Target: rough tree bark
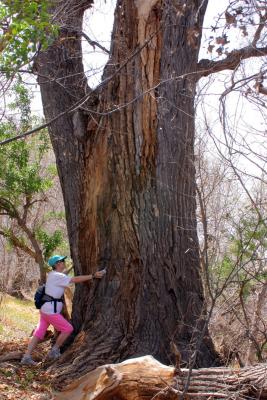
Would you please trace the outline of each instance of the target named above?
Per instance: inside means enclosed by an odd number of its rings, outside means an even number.
[[[208,0],[189,0],[182,9],[174,0],[117,0],[110,58],[104,71],[103,80],[97,89],[91,90],[87,85],[82,63],[81,42],[82,20],[85,9],[91,6],[93,1],[71,0],[57,3],[56,17],[62,28],[60,36],[50,48],[39,55],[35,65],[41,90],[45,116],[48,121],[73,106],[72,110],[51,125],[50,132],[63,191],[72,256],[76,274],[93,272],[99,267],[107,266],[107,276],[100,282],[94,282],[91,287],[82,284],[76,288],[73,307],[73,319],[76,336],[75,342],[64,358],[64,365],[57,364],[58,384],[102,364],[121,361],[129,357],[150,354],[162,362],[168,363],[172,361],[170,342],[176,343],[184,361],[188,361],[197,339],[203,329],[203,339],[197,353],[196,366],[213,366],[217,360],[205,323],[206,312],[200,275],[195,209],[194,132],[194,95],[198,78],[216,67],[212,64],[197,64],[201,35],[200,30]]]

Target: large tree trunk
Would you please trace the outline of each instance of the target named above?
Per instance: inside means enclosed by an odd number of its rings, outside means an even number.
[[[74,299],[73,320],[77,336],[70,355],[66,358],[70,363],[67,373],[68,379],[104,363],[121,361],[129,357],[150,354],[162,362],[170,363],[172,359],[170,341],[176,343],[184,361],[188,361],[198,338],[203,332],[203,339],[197,354],[197,366],[210,366],[216,362],[216,356],[205,323],[206,312],[200,276],[195,210],[194,131],[194,99],[196,79],[194,79],[201,36],[195,27],[202,24],[207,1],[188,1],[182,11],[174,1],[140,0],[119,0],[116,7],[110,59],[104,71],[103,83],[92,93],[85,84],[81,57],[80,36],[83,9],[79,8],[81,1],[72,1],[72,12],[61,14],[65,27],[56,43],[39,56],[36,66],[38,73],[46,118],[51,119],[89,93],[87,101],[82,107],[87,109],[88,129],[83,131],[84,113],[67,114],[51,126],[50,130],[63,190],[72,255],[76,273],[89,273],[101,266],[107,266],[107,276],[100,282],[94,282],[90,288],[85,285],[77,286]],[[84,1],[88,7],[92,1]]]

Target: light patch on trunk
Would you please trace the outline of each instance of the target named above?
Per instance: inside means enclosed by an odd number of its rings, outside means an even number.
[[[150,164],[154,165],[156,140],[157,112],[156,96],[153,89],[157,84],[159,80],[160,57],[161,49],[161,41],[160,37],[161,33],[159,27],[160,22],[158,17],[158,13],[153,8],[161,5],[161,0],[135,0],[138,28],[137,26],[138,45],[143,47],[140,53],[141,63],[141,73],[140,86],[138,82],[138,93],[143,93],[142,116],[142,120],[137,122],[141,124],[142,138],[141,163],[143,167],[142,171],[145,171]],[[146,42],[148,43],[144,46]]]
[[[146,34],[146,23],[149,17],[151,10],[156,4],[159,0],[135,0],[135,4],[137,9],[138,21],[138,41],[140,45],[143,45],[146,39],[147,39]]]
[[[137,8],[138,16],[140,18],[147,19],[153,6],[159,1],[157,0],[135,0],[135,4]]]

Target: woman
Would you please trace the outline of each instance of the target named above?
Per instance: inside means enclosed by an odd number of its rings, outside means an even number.
[[[72,332],[73,331],[73,327],[61,314],[63,303],[61,299],[63,296],[65,288],[72,283],[79,283],[88,281],[94,278],[100,279],[105,275],[105,270],[99,271],[93,274],[70,277],[63,273],[65,270],[65,262],[66,256],[54,255],[48,260],[48,264],[52,267],[52,271],[48,273],[45,289],[44,303],[40,310],[40,317],[39,322],[28,345],[27,351],[22,358],[21,364],[26,365],[35,365],[36,363],[31,356],[32,352],[40,341],[43,339],[50,324],[60,333],[55,343],[48,354],[48,359],[57,359],[60,355],[60,348]]]

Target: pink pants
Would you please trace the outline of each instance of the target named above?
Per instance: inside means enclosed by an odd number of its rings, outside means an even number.
[[[33,334],[33,335],[41,340],[43,339],[48,328],[50,324],[51,325],[58,331],[62,333],[68,333],[70,334],[73,330],[73,326],[60,314],[47,314],[40,312],[40,319],[38,325],[35,330]]]

